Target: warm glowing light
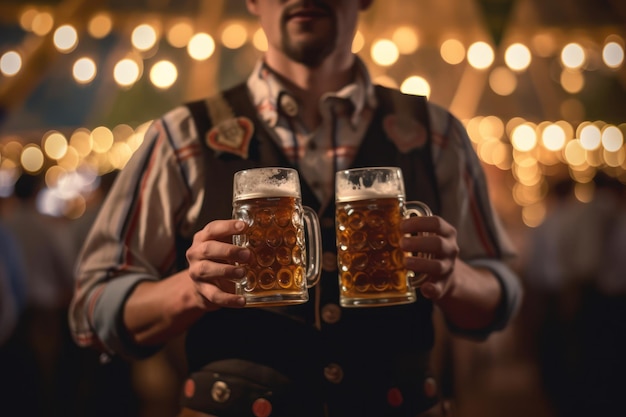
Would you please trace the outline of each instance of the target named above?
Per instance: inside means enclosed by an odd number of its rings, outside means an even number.
[[[35,145],[29,145],[23,148],[20,158],[20,162],[24,170],[25,170],[31,173],[35,173],[41,170],[45,161],[43,153],[39,147]]]
[[[69,25],[62,25],[55,30],[53,37],[53,42],[56,48],[59,52],[68,53],[74,50],[78,43],[78,35],[76,30],[73,26]]]
[[[245,27],[240,23],[231,23],[224,28],[221,35],[221,41],[224,46],[230,49],[237,49],[241,47],[246,43],[247,39],[247,31]]]
[[[538,226],[542,223],[545,218],[547,213],[547,209],[544,204],[540,203],[529,205],[522,208],[522,219],[525,225],[533,228]]]
[[[523,71],[530,65],[531,61],[531,54],[529,49],[524,45],[520,43],[514,43],[507,48],[505,52],[505,62],[508,67],[512,70],[517,71]]]
[[[548,33],[540,33],[532,37],[532,45],[535,52],[538,56],[545,58],[550,56],[554,54],[557,48],[556,43],[555,37]]]
[[[526,158],[526,159],[517,164],[513,166],[513,171],[514,175],[520,183],[529,186],[533,186],[537,185],[541,181],[542,175],[541,170],[539,166],[538,161],[533,158]]]
[[[36,15],[33,19],[31,29],[34,33],[40,36],[44,36],[48,34],[52,29],[54,25],[54,19],[51,13],[45,12],[41,12]]]
[[[518,150],[523,152],[532,150],[536,146],[537,140],[537,136],[534,127],[527,123],[518,126],[512,131],[511,142],[514,148]]]
[[[419,39],[417,34],[413,28],[408,26],[401,26],[396,29],[393,33],[391,39],[397,47],[400,54],[404,54],[406,55],[414,53],[418,49],[419,45]]]
[[[169,88],[176,81],[178,76],[178,72],[176,67],[171,61],[163,60],[156,63],[152,68],[150,72],[150,79],[153,84],[158,88],[163,89]]]
[[[252,39],[253,39],[253,44],[256,49],[262,52],[264,52],[268,50],[268,43],[267,38],[262,28],[258,28],[255,32]]]
[[[84,157],[88,155],[91,151],[93,147],[93,141],[90,132],[84,128],[80,128],[75,130],[70,137],[69,143],[69,147],[73,149],[77,152],[79,156]]]
[[[121,60],[115,65],[114,70],[114,78],[117,84],[121,86],[130,86],[135,83],[138,79],[140,75],[141,70],[138,64],[134,59],[126,58]]]
[[[29,7],[24,9],[19,18],[20,25],[23,30],[28,31],[32,31],[33,22],[38,13],[37,9],[33,7]]]
[[[448,39],[442,43],[440,49],[440,54],[443,60],[449,64],[454,65],[461,63],[464,59],[465,55],[465,47],[459,40],[455,39]]]
[[[592,201],[595,189],[592,183],[577,183],[574,187],[574,194],[577,199],[582,202],[585,203]]]
[[[354,36],[351,48],[352,53],[359,53],[363,48],[365,44],[365,40],[363,35],[361,31],[357,30]]]
[[[585,82],[583,74],[577,70],[571,70],[565,69],[561,71],[560,82],[564,90],[572,94],[578,93],[584,88]]]
[[[586,150],[594,150],[600,147],[602,140],[602,134],[600,130],[596,125],[589,124],[580,129],[580,143],[582,147]]]
[[[469,64],[473,67],[477,69],[485,69],[489,67],[493,63],[494,59],[494,52],[491,46],[485,42],[480,41],[472,44],[468,49],[467,53],[467,57]]]
[[[480,143],[483,139],[482,135],[480,131],[480,123],[484,117],[480,116],[477,116],[470,119],[465,123],[465,127],[468,134],[472,142],[476,143]]]
[[[187,22],[178,22],[171,27],[168,31],[166,37],[168,42],[173,46],[177,48],[182,48],[188,45],[189,42],[193,35],[193,28],[191,24]]]
[[[609,42],[604,45],[602,52],[602,57],[605,64],[610,68],[619,68],[623,64],[624,60],[624,49],[621,45],[616,42]]]
[[[111,32],[113,24],[111,16],[107,13],[103,12],[100,12],[90,19],[87,27],[88,33],[93,37],[97,39],[101,39],[107,36]]]
[[[54,165],[46,170],[44,178],[45,183],[49,187],[55,187],[61,177],[68,172],[62,167],[58,165]]]
[[[586,159],[586,155],[585,150],[581,145],[580,140],[575,139],[568,142],[565,148],[564,156],[568,164],[575,166],[579,166],[584,164]]]
[[[494,153],[498,146],[499,141],[493,138],[489,138],[484,140],[479,144],[477,148],[477,152],[481,160],[486,163],[491,165],[495,165],[494,158]]]
[[[580,44],[574,43],[569,43],[562,49],[561,56],[561,62],[566,68],[575,69],[581,68],[585,64],[586,58],[585,52],[583,48]]]
[[[564,130],[560,125],[556,124],[549,124],[543,131],[541,137],[543,146],[547,149],[551,151],[559,151],[565,146],[566,138],[566,134]]]
[[[114,169],[122,169],[127,163],[130,159],[132,155],[132,151],[130,147],[127,143],[120,142],[116,142],[108,153],[107,156],[111,165]]]
[[[603,152],[603,158],[606,164],[611,167],[618,167],[622,165],[626,162],[626,149],[621,148],[616,151],[609,151],[605,149]]]
[[[384,66],[389,66],[395,63],[399,57],[399,51],[397,46],[391,40],[385,39],[380,39],[373,43],[371,50],[371,56],[374,61],[379,65]]]
[[[67,140],[64,135],[57,131],[53,131],[46,134],[43,139],[43,148],[47,156],[52,159],[59,159],[63,157],[66,153],[68,148],[68,144]]]
[[[400,89],[403,93],[411,94],[416,95],[420,95],[428,97],[430,96],[431,89],[429,84],[423,77],[417,76],[410,76],[402,82]]]
[[[18,52],[14,51],[9,51],[0,56],[0,71],[3,75],[8,76],[12,76],[16,74],[21,70],[22,64],[22,60],[21,56]]]
[[[92,81],[95,77],[97,72],[95,63],[92,59],[85,57],[79,59],[74,63],[73,70],[73,74],[74,78],[77,82],[82,84],[86,84]]]
[[[602,145],[607,151],[614,152],[618,151],[624,143],[624,136],[621,130],[615,126],[609,126],[611,125],[605,127],[602,131],[601,139]]]
[[[191,39],[187,47],[188,54],[194,59],[200,61],[208,59],[215,51],[215,43],[213,39],[209,34],[205,33],[196,33]]]
[[[128,140],[134,133],[134,129],[130,126],[126,124],[120,124],[116,126],[111,130],[113,134],[115,142],[123,142]]]
[[[93,151],[99,153],[104,153],[108,151],[112,147],[114,140],[113,134],[110,129],[103,126],[99,126],[91,132],[91,137],[93,145]]]
[[[499,117],[495,116],[487,116],[482,118],[478,124],[478,131],[482,137],[488,137],[496,139],[500,139],[504,134],[504,123]]]
[[[489,85],[492,90],[497,94],[501,96],[507,96],[513,93],[517,87],[517,79],[515,75],[511,70],[506,67],[498,67],[493,69],[489,76]]]
[[[80,159],[77,151],[73,148],[68,148],[68,149],[65,155],[57,161],[58,165],[64,168],[69,171],[75,171],[78,167],[80,163]]]
[[[133,31],[131,37],[131,42],[133,46],[137,49],[141,51],[145,51],[149,50],[156,44],[157,38],[157,34],[155,29],[151,25],[147,24],[141,24],[136,27]]]

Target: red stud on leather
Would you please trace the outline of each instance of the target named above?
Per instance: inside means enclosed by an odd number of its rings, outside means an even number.
[[[187,379],[184,385],[184,394],[187,398],[191,398],[194,396],[195,390],[195,382],[191,379]]]
[[[393,407],[399,407],[403,402],[403,397],[401,391],[397,388],[390,388],[387,394],[387,400],[389,404]]]
[[[255,417],[269,417],[272,411],[272,404],[267,399],[263,398],[259,398],[253,402],[252,407],[252,412]]]

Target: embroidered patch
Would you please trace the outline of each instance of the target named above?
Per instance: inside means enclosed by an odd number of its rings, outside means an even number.
[[[251,120],[245,117],[238,117],[224,120],[219,123],[210,130],[206,136],[206,142],[209,147],[219,152],[226,152],[234,154],[246,159],[248,158],[248,153],[249,147],[254,130],[253,124]]]
[[[427,134],[425,126],[415,119],[408,117],[403,117],[393,114],[385,117],[383,121],[383,126],[384,130],[387,135],[402,153],[407,153],[412,150],[424,146],[427,140]]]

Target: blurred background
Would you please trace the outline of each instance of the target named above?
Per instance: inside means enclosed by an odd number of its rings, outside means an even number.
[[[601,415],[600,403],[617,406],[614,400],[626,387],[616,375],[625,371],[623,363],[626,269],[620,249],[626,247],[624,188],[626,181],[626,66],[624,59],[626,32],[626,3],[622,0],[377,0],[363,16],[352,48],[368,65],[376,82],[428,97],[434,102],[450,109],[465,125],[487,173],[492,199],[521,256],[514,262],[526,289],[525,303],[512,327],[482,343],[454,340],[443,330],[439,341],[444,392],[456,397],[459,416],[516,416]],[[1,241],[0,276],[4,275],[0,336],[2,369],[7,383],[38,393],[25,398],[0,391],[0,398],[21,404],[23,415],[36,415],[44,407],[49,415],[173,415],[182,368],[175,346],[152,359],[131,365],[117,361],[101,366],[96,355],[77,349],[68,339],[64,314],[72,288],[71,270],[77,252],[110,184],[140,144],[150,121],[182,102],[201,98],[243,80],[266,47],[266,39],[242,0],[3,0],[0,4],[0,201]],[[590,398],[587,404],[571,400],[578,396]]]

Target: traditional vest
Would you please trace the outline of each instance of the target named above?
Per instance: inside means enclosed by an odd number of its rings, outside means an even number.
[[[186,346],[189,369],[192,374],[210,363],[219,363],[212,375],[219,375],[233,386],[238,386],[229,371],[221,369],[227,359],[245,360],[247,364],[260,364],[263,376],[265,367],[286,376],[291,391],[306,392],[306,415],[321,416],[323,407],[327,416],[415,416],[437,401],[436,389],[429,385],[429,353],[433,345],[432,302],[420,297],[416,303],[391,307],[369,308],[339,308],[333,203],[320,212],[320,204],[306,182],[302,181],[302,203],[317,211],[320,219],[324,257],[322,276],[317,286],[310,290],[310,302],[296,306],[269,308],[223,309],[207,314],[188,331]],[[398,166],[403,170],[407,200],[420,200],[428,204],[436,214],[440,211],[440,202],[435,179],[430,146],[430,132],[426,102],[423,97],[405,95],[395,90],[377,87],[378,108],[351,167]],[[227,152],[220,153],[206,145],[206,197],[197,226],[201,228],[211,220],[230,218],[233,175],[238,170],[264,166],[291,166],[252,104],[245,83],[224,92],[216,99],[228,104],[233,116],[244,116],[255,122],[247,159]],[[389,115],[419,122],[426,131],[426,144],[401,153],[383,125]],[[215,105],[211,100],[188,103],[202,142],[212,127]],[[207,394],[204,399],[188,395],[183,401],[187,406],[222,416],[241,415],[225,406],[231,398],[220,403]],[[243,395],[236,407],[244,407],[257,396],[279,396],[281,388],[271,387],[252,394],[230,387],[231,395]],[[183,255],[189,244],[181,242],[180,249]],[[215,388],[216,379],[203,384]],[[305,415],[303,410],[291,410],[285,414],[296,412]]]

